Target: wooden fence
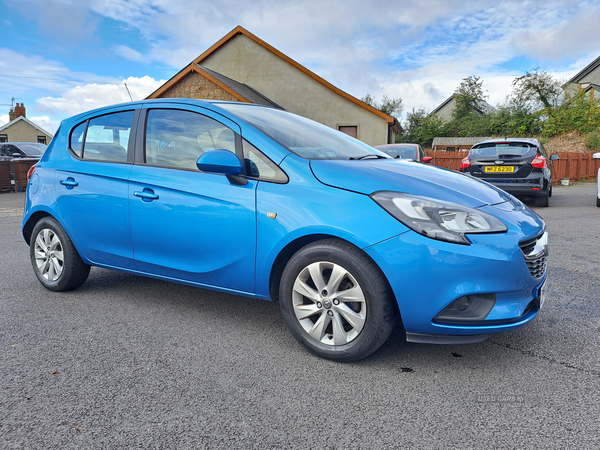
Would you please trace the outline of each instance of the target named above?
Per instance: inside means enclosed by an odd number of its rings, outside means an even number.
[[[558,184],[561,178],[569,178],[571,182],[580,181],[584,179],[596,178],[600,167],[600,159],[593,159],[591,153],[558,153],[560,158],[559,160],[552,161],[551,171],[554,185]],[[459,170],[461,160],[468,155],[468,151],[455,151],[451,152],[426,150],[426,155],[434,158],[431,163],[437,166],[447,168],[453,170]]]
[[[0,192],[23,191],[27,188],[27,173],[32,166],[38,162],[38,159],[21,158],[23,159],[4,160],[0,160]]]

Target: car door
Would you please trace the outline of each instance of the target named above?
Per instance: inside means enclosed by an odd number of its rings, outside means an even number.
[[[60,169],[55,172],[55,188],[58,209],[62,222],[81,254],[95,264],[112,267],[134,269],[132,244],[129,232],[128,213],[128,180],[133,161],[133,141],[130,136],[135,114],[134,108],[123,111],[117,111],[90,118],[76,125],[71,132],[69,138],[69,155],[61,162]]]
[[[144,111],[145,125],[141,130],[135,164],[130,175],[129,195],[130,209],[130,227],[136,267],[142,272],[243,293],[253,293],[256,243],[255,193],[257,181],[250,180],[247,185],[232,185],[225,175],[199,172],[195,162],[203,153],[218,149],[225,149],[241,155],[241,140],[238,126],[219,114],[199,107],[161,104],[159,108],[150,108]]]

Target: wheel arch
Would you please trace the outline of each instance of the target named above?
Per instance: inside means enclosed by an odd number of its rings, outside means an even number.
[[[28,245],[30,245],[31,237],[33,230],[35,226],[42,218],[50,216],[57,220],[53,215],[46,211],[38,211],[30,215],[27,221],[23,226],[22,232],[25,240]]]
[[[272,266],[270,275],[269,286],[269,292],[271,299],[275,302],[279,302],[279,287],[284,269],[288,262],[296,252],[307,245],[320,240],[336,240],[351,245],[366,256],[379,270],[387,283],[389,291],[393,297],[397,309],[398,317],[400,312],[396,301],[395,294],[385,273],[371,256],[351,242],[338,236],[327,234],[314,234],[302,236],[296,239],[287,244],[278,254]]]

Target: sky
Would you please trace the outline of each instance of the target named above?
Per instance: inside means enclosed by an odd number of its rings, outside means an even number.
[[[515,78],[539,67],[565,82],[600,55],[600,1],[544,0],[468,0],[87,0],[0,0],[0,126],[8,122],[8,112],[13,101],[26,104],[27,118],[53,134],[63,119],[84,111],[108,105],[146,97],[239,24],[244,28],[339,88],[360,99],[368,93],[379,101],[384,94],[393,99],[401,98],[404,106],[403,117],[415,107],[431,111],[454,92],[464,77],[480,76],[488,103],[495,106],[504,101]]]

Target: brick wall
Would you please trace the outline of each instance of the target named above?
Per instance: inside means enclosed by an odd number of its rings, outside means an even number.
[[[239,100],[211,81],[195,72],[193,72],[162,95],[161,98],[186,98],[209,99],[220,100],[237,101]]]

